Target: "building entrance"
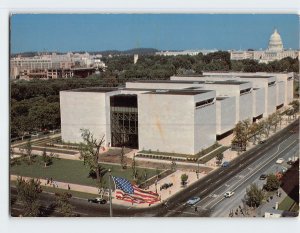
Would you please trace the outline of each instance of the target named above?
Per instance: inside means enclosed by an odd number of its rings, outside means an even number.
[[[120,95],[110,96],[110,107],[111,129],[111,142],[113,147],[121,147],[123,146],[133,148],[138,148],[138,112],[137,99],[137,95],[125,95],[124,94]]]

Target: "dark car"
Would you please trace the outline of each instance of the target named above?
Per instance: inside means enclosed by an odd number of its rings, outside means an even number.
[[[268,177],[267,176],[266,174],[262,174],[259,178],[260,180],[264,180]]]
[[[93,199],[88,199],[89,204],[90,203],[105,204],[108,202],[104,199],[102,198],[91,198]]]
[[[266,140],[263,140],[259,141],[259,144],[263,144],[267,141]]]
[[[224,161],[221,166],[224,167],[228,167],[229,166],[229,162],[228,161]]]
[[[160,188],[160,190],[167,189],[172,186],[173,186],[173,183],[164,183]]]

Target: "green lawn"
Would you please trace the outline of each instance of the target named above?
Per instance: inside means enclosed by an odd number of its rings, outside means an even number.
[[[42,162],[41,157],[36,157],[36,162],[31,165],[29,165],[23,162],[21,164],[10,166],[10,173],[16,175],[28,177],[42,178],[53,178],[53,180],[70,183],[74,183],[79,184],[91,186],[97,186],[96,181],[88,177],[89,170],[85,165],[84,167],[83,161],[74,160],[58,159],[53,159],[53,164],[45,168]],[[111,169],[113,176],[117,176],[125,178],[132,180],[132,172],[131,168],[129,168],[122,170],[120,166],[116,165],[106,165],[106,164],[102,166],[107,169]],[[137,168],[139,174],[144,174],[145,170],[147,174],[147,179],[157,174],[154,169],[147,169]],[[108,182],[108,174],[106,173],[103,180]],[[109,183],[106,182],[105,186]]]
[[[294,204],[296,204],[296,202],[288,196],[279,204],[278,209],[281,210],[285,210],[289,211],[291,208],[291,207],[295,206],[299,206]],[[297,209],[293,208],[294,211],[297,211]]]

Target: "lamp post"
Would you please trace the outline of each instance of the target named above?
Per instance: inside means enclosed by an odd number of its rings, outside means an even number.
[[[199,158],[197,161],[197,179],[199,179]]]
[[[112,201],[111,184],[111,169],[108,170],[109,174],[109,196],[110,210],[110,217],[113,217]]]

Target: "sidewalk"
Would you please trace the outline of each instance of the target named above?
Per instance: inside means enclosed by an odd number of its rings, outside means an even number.
[[[198,180],[195,172],[187,172],[177,171],[157,182],[157,187],[154,183],[146,190],[148,191],[157,192],[161,199],[161,201],[151,205],[154,206],[166,201],[168,199],[173,195],[184,189],[192,184]],[[54,180],[52,185],[50,184],[47,185],[47,179],[39,179],[41,183],[41,186],[55,187],[64,190],[68,190],[68,185],[70,186],[70,190],[75,191],[93,194],[95,194],[95,198],[98,194],[98,188],[95,187],[63,182],[56,181]],[[112,192],[113,204],[121,205],[122,206],[126,206],[129,208],[142,208],[149,207],[149,204],[146,203],[142,204],[134,204],[120,200],[114,198],[116,193]],[[181,175],[185,173],[188,175],[188,181],[185,187],[181,187]],[[160,190],[160,187],[165,183],[173,183],[173,186],[167,189]],[[12,181],[17,180],[18,176],[14,175],[10,175],[10,178]],[[199,179],[205,176],[204,172],[199,174]],[[31,177],[22,177],[27,180]],[[108,192],[104,194],[108,197]]]
[[[287,195],[280,187],[278,190],[281,194],[281,195],[279,198],[275,193],[273,196],[272,200],[269,199],[269,202],[264,203],[257,211],[257,215],[260,216],[264,216],[266,212],[271,212],[269,211],[275,210],[276,204],[276,202],[278,202],[278,206],[286,197]]]

